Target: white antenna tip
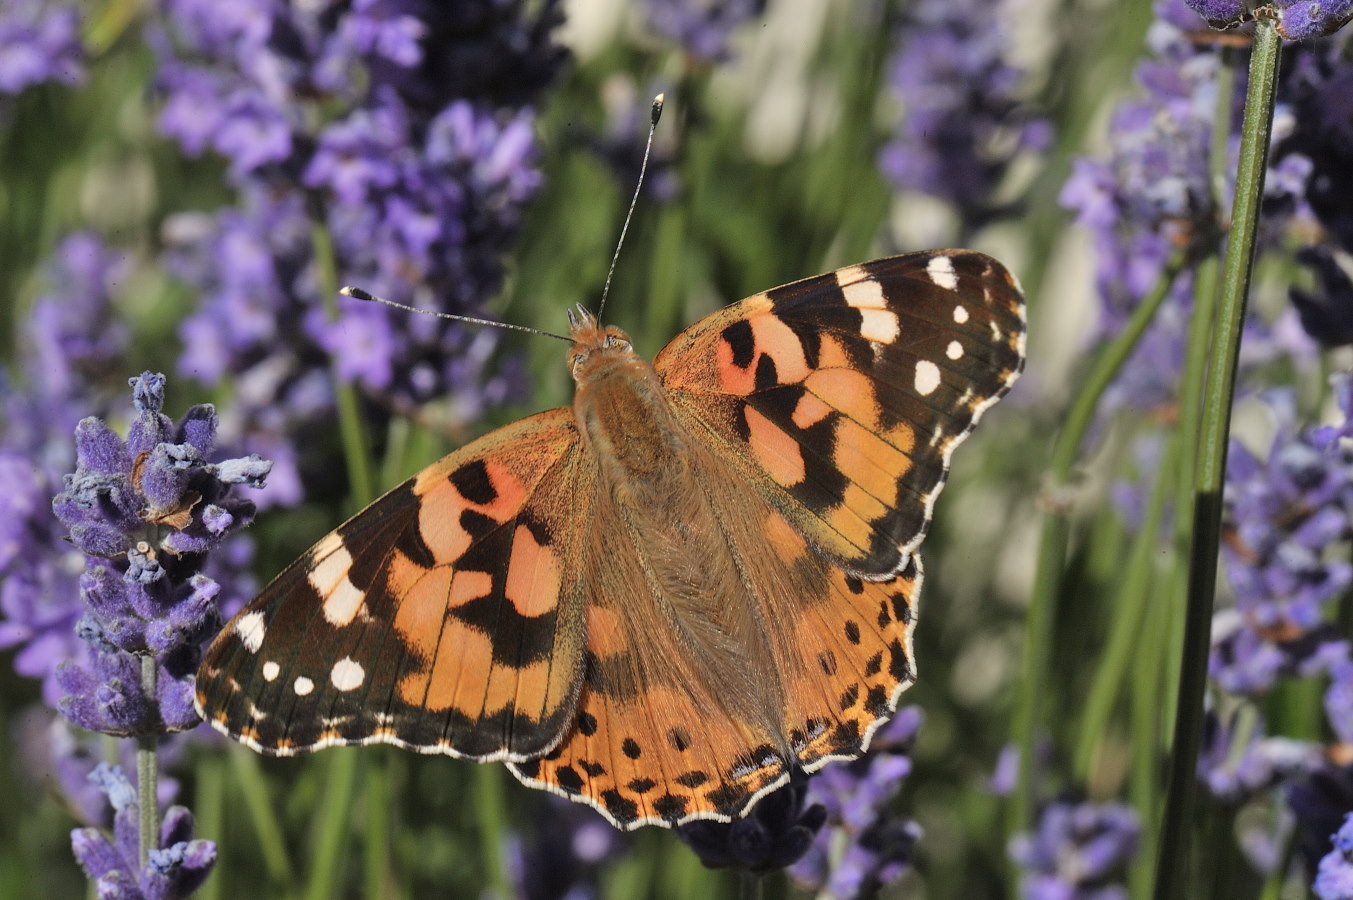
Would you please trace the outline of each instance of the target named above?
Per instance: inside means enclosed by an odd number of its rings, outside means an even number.
[[[657,125],[661,115],[665,101],[665,93],[659,93],[653,100],[651,108],[651,123],[653,127]]]

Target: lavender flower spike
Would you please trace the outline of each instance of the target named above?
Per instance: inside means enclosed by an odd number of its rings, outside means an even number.
[[[1323,900],[1339,900],[1353,896],[1353,813],[1348,813],[1341,828],[1332,837],[1333,846],[1330,853],[1320,860],[1317,876],[1312,887],[1315,894]]]
[[[1127,891],[1113,881],[1115,874],[1129,862],[1137,851],[1141,829],[1137,814],[1129,807],[1119,804],[1104,804],[1055,802],[1046,806],[1040,815],[1036,833],[1018,835],[1011,842],[1010,855],[1023,870],[1020,885],[1021,896],[1029,900],[1126,900]]]
[[[257,456],[209,464],[217,427],[216,413],[210,405],[193,406],[176,424],[162,413],[165,376],[147,372],[131,381],[137,414],[125,441],[98,418],[85,418],[77,428],[77,466],[52,504],[56,514],[87,561],[79,589],[85,611],[75,630],[92,648],[89,667],[67,661],[56,672],[57,683],[64,693],[58,708],[73,723],[90,730],[122,736],[158,734],[192,728],[199,722],[192,705],[191,677],[200,656],[200,645],[220,620],[215,601],[222,587],[202,572],[207,553],[254,518],[254,503],[232,495],[234,484],[261,485],[271,465]],[[153,655],[158,667],[156,697],[142,696],[139,656]]]
[[[88,876],[95,884],[97,895],[104,900],[176,900],[189,896],[202,885],[215,863],[217,852],[214,842],[192,838],[194,823],[191,812],[180,806],[169,807],[159,831],[158,845],[149,851],[147,864],[139,865],[138,830],[139,810],[135,790],[118,767],[102,763],[88,776],[108,797],[114,811],[114,829],[112,838],[97,828],[75,828],[71,835],[73,851]]]

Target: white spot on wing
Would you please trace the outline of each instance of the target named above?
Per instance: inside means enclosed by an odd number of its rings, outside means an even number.
[[[262,668],[262,673],[265,680],[269,682],[275,681],[280,673],[280,667],[278,663],[274,661],[266,661]]]
[[[963,305],[959,304],[955,306],[953,313],[953,318],[956,323],[961,324],[965,324],[969,319],[969,313]]]
[[[334,664],[330,674],[330,679],[335,688],[340,691],[349,691],[360,687],[366,677],[362,665],[350,657],[345,657]]]
[[[962,346],[957,340],[949,342],[946,351],[947,357],[951,360],[959,360],[964,354]]]
[[[889,310],[867,308],[860,310],[861,316],[861,335],[871,342],[883,344],[891,344],[898,338],[900,331],[898,316]]]
[[[941,377],[939,369],[933,362],[923,360],[916,363],[914,385],[915,389],[921,396],[928,396],[938,388],[941,382]]]
[[[882,284],[874,278],[866,277],[848,284],[842,284],[842,290],[845,301],[849,306],[859,309],[884,309],[886,305]],[[838,282],[842,280],[844,272],[838,272]]]
[[[253,611],[240,616],[235,625],[235,631],[245,648],[251,653],[257,653],[264,640],[266,632],[266,627],[263,612]]]
[[[300,676],[295,679],[293,687],[296,694],[300,696],[305,696],[309,694],[313,691],[315,686],[313,681],[309,678],[304,676]]]
[[[351,555],[343,545],[341,537],[334,532],[324,539],[313,551],[314,566],[307,577],[308,582],[324,600],[322,609],[326,622],[335,627],[344,627],[352,623],[359,613],[365,597],[364,592],[355,587],[347,577],[353,560]]]
[[[947,256],[935,256],[928,262],[926,271],[932,282],[939,287],[951,290],[957,290],[958,282],[952,259]]]

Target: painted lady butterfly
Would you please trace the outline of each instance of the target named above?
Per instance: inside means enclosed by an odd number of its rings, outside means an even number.
[[[737,817],[799,769],[860,756],[914,678],[911,636],[923,573],[918,553],[954,449],[1019,376],[1025,350],[1024,304],[1017,282],[1001,264],[977,252],[943,249],[860,264],[757,294],[705,318],[672,340],[651,365],[635,353],[627,336],[583,310],[572,321],[569,365],[578,386],[573,407],[542,412],[474,441],[399,486],[323,539],[282,573],[223,630],[206,655],[197,680],[197,708],[213,726],[260,752],[283,756],[335,745],[387,742],[422,752],[507,763],[519,780],[591,804],[620,828]]]

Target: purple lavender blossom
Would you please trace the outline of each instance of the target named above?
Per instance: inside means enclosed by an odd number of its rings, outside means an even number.
[[[1187,6],[1205,19],[1210,27],[1220,30],[1234,27],[1248,20],[1251,13],[1251,7],[1240,0],[1185,0]]]
[[[1353,18],[1353,0],[1273,0],[1272,4],[1278,11],[1278,33],[1287,40],[1298,41],[1324,36],[1339,30]]]
[[[810,779],[807,800],[826,809],[826,823],[804,857],[789,869],[795,880],[826,896],[844,899],[872,894],[899,879],[911,862],[914,847],[921,836],[920,826],[889,809],[912,768],[909,752],[923,720],[918,707],[904,707],[872,737],[869,755],[851,762],[829,764]]]
[[[902,40],[889,65],[890,88],[904,109],[897,132],[880,153],[879,168],[894,186],[931,195],[954,204],[965,229],[976,229],[1000,211],[992,199],[1017,152],[1042,150],[1051,138],[1048,124],[1032,112],[1020,96],[1023,73],[1009,62],[1007,30],[991,20],[1017,14],[1017,3],[990,4],[969,0],[924,0],[909,5],[899,34]]]
[[[315,431],[314,425],[332,419],[331,371],[360,386],[380,412],[410,413],[437,398],[461,421],[517,391],[518,383],[494,371],[498,334],[358,303],[345,304],[336,319],[325,314],[321,288],[328,257],[315,255],[316,228],[327,232],[338,267],[335,278],[397,301],[474,315],[502,287],[502,255],[520,227],[522,209],[540,185],[530,101],[557,73],[565,54],[549,37],[560,16],[555,2],[540,4],[530,13],[516,0],[437,4],[390,0],[294,5],[259,3],[247,13],[198,0],[170,0],[164,33],[155,38],[165,102],[160,127],[190,153],[214,152],[228,158],[240,202],[212,216],[179,217],[169,227],[170,266],[199,292],[202,305],[180,325],[185,348],[178,368],[212,385],[228,376],[238,388],[238,410],[222,426],[226,440],[268,446],[279,464],[272,494],[260,502],[294,502],[301,494],[300,470],[325,471],[320,443],[287,447],[283,434]]]
[[[726,61],[731,55],[729,44],[732,35],[738,27],[763,14],[766,5],[764,0],[666,0],[645,0],[643,5],[648,23],[658,34],[679,44],[692,59],[701,63]]]
[[[90,781],[106,794],[114,810],[113,837],[96,828],[77,828],[71,832],[72,847],[79,863],[93,882],[99,897],[111,900],[175,900],[189,896],[202,885],[215,863],[217,854],[216,845],[211,841],[192,838],[194,822],[191,812],[181,806],[172,806],[167,810],[160,826],[158,846],[149,849],[147,863],[141,866],[138,827],[139,810],[136,791],[117,767],[101,763],[90,775]]]
[[[207,463],[215,444],[217,421],[210,405],[194,406],[175,424],[161,413],[165,377],[146,373],[131,381],[137,414],[125,442],[98,418],[85,418],[76,430],[77,466],[51,505],[76,547],[86,554],[86,569],[80,580],[80,596],[87,608],[75,630],[92,648],[90,663],[66,662],[57,669],[56,680],[65,693],[58,708],[74,723],[89,730],[118,735],[154,734],[190,729],[199,721],[192,704],[192,681],[202,641],[219,619],[216,600],[221,585],[201,572],[206,553],[253,519],[254,504],[229,493],[235,484],[261,485],[271,466],[258,456]],[[153,654],[159,669],[156,698],[143,695],[138,655]]]
[[[17,772],[37,791],[58,797],[78,821],[89,826],[107,828],[112,826],[114,815],[107,797],[89,778],[96,766],[108,760],[108,742],[100,736],[75,727],[51,708],[33,703],[15,715],[10,735],[17,752]],[[165,770],[174,767],[182,758],[189,744],[188,735],[170,735],[157,743],[160,772],[156,785],[160,809],[169,807],[179,795],[180,783],[175,778],[166,776]],[[126,771],[136,771],[136,742],[120,741],[117,747],[117,759]],[[216,735],[209,728],[194,733],[194,741],[200,735]]]
[[[0,18],[0,94],[17,94],[31,86],[51,80],[73,85],[84,78],[84,56],[80,32],[80,10],[77,5],[48,2],[44,0],[7,0]]]
[[[1106,158],[1078,158],[1062,191],[1061,204],[1076,212],[1077,222],[1091,232],[1096,250],[1096,279],[1101,299],[1099,337],[1118,333],[1137,304],[1154,286],[1174,248],[1208,235],[1215,215],[1207,166],[1212,123],[1217,57],[1192,45],[1175,22],[1191,18],[1178,2],[1159,2],[1155,5],[1157,20],[1147,37],[1153,57],[1138,64],[1137,79],[1148,96],[1123,102],[1113,112],[1110,124],[1111,152]],[[1154,327],[1124,371],[1125,393],[1147,408],[1172,400],[1184,344],[1192,278],[1177,278],[1162,314],[1169,316],[1158,329]],[[1141,378],[1170,382],[1137,386]]]
[[[1223,548],[1223,558],[1236,603],[1234,613],[1220,612],[1214,630],[1214,647],[1210,665],[1212,677],[1228,692],[1254,695],[1266,691],[1280,675],[1314,675],[1348,654],[1346,644],[1340,653],[1326,612],[1353,582],[1353,565],[1329,557],[1327,549],[1353,540],[1353,453],[1346,446],[1353,433],[1353,378],[1346,374],[1331,379],[1345,420],[1339,425],[1296,431],[1290,396],[1276,393],[1268,395],[1280,425],[1266,460],[1260,461],[1240,443],[1231,444],[1225,498],[1226,520],[1231,536]]]
[[[1350,812],[1337,832],[1331,836],[1332,847],[1329,853],[1320,860],[1318,870],[1312,889],[1321,900],[1345,900],[1353,895],[1353,812]]]
[[[1020,883],[1021,895],[1028,900],[1118,900],[1127,897],[1126,889],[1114,882],[1115,877],[1131,860],[1137,852],[1141,829],[1137,814],[1129,807],[1119,804],[1107,804],[1056,802],[1046,806],[1039,814],[1036,833],[1019,835],[1011,840],[1010,856],[1024,870]]]
[[[1153,56],[1139,63],[1135,74],[1144,96],[1121,103],[1110,117],[1110,152],[1103,157],[1076,160],[1060,198],[1092,236],[1096,250],[1096,279],[1101,301],[1097,339],[1115,334],[1162,275],[1167,259],[1181,247],[1209,251],[1220,241],[1230,189],[1213,184],[1208,171],[1220,57],[1216,46],[1197,38],[1199,18],[1182,0],[1159,0],[1146,42]],[[1308,237],[1324,224],[1329,233],[1346,203],[1347,141],[1336,138],[1340,109],[1346,108],[1348,91],[1337,73],[1347,69],[1335,47],[1298,45],[1287,54],[1284,78],[1280,81],[1273,153],[1265,186],[1265,211],[1259,236],[1261,253],[1288,253],[1295,235]],[[1172,283],[1164,305],[1121,373],[1101,409],[1106,416],[1121,408],[1169,410],[1175,402],[1194,290],[1191,268],[1186,268]],[[1304,346],[1290,361],[1303,368],[1311,367],[1310,344],[1292,340],[1297,312],[1288,309],[1271,323],[1253,315],[1245,324],[1241,378],[1257,364]],[[1323,295],[1310,291],[1295,300],[1310,333],[1327,342],[1338,337],[1353,316],[1342,311],[1341,286],[1321,270]],[[1238,128],[1245,86],[1240,77],[1231,96],[1233,128]],[[1238,141],[1233,134],[1224,151],[1233,159]]]
[[[1214,798],[1237,807],[1286,778],[1319,763],[1319,748],[1308,743],[1266,734],[1263,721],[1251,708],[1241,706],[1225,717],[1210,709],[1205,716],[1202,747],[1198,759],[1198,774]]]
[[[54,707],[61,693],[52,676],[60,660],[81,658],[83,643],[74,636],[74,625],[80,614],[78,580],[83,569],[83,556],[65,540],[65,531],[50,513],[50,499],[74,462],[70,436],[81,415],[107,407],[106,374],[126,351],[128,334],[113,315],[112,294],[128,269],[125,255],[108,247],[92,233],[81,232],[62,239],[45,271],[48,287],[38,297],[21,331],[22,371],[42,374],[23,384],[0,378],[0,531],[0,648],[18,648],[13,664],[21,676],[43,679],[44,700]]]
[[[1353,0],[1273,0],[1265,5],[1276,16],[1278,34],[1286,40],[1299,41],[1328,35],[1342,28],[1353,16]],[[1187,0],[1188,6],[1205,19],[1210,27],[1221,30],[1236,27],[1254,20],[1255,14],[1254,4],[1243,3],[1238,0]]]

